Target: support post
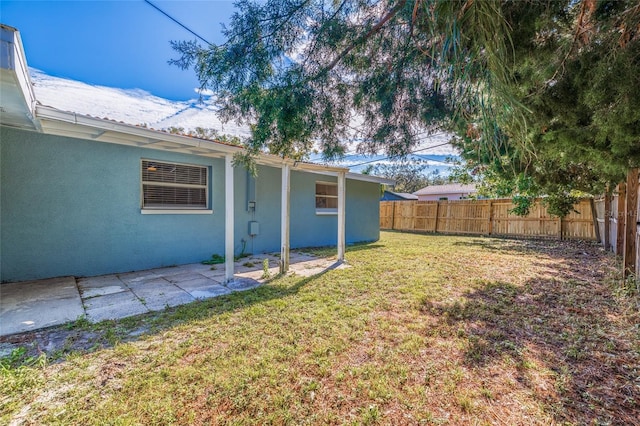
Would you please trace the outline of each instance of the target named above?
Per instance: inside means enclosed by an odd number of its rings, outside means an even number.
[[[438,219],[439,215],[440,201],[436,201],[436,207],[434,225],[434,233],[437,233],[438,231]]]
[[[626,188],[626,183],[621,183],[618,185],[617,222],[617,228],[616,233],[617,237],[616,242],[616,246],[615,255],[622,255],[624,248],[624,234],[626,217],[625,214]]]
[[[393,230],[395,226],[395,201],[389,201],[391,204],[391,230]]]
[[[629,171],[627,178],[626,189],[625,216],[626,216],[624,238],[623,267],[624,267],[623,276],[624,278],[635,273],[637,251],[636,244],[638,202],[639,169],[636,168]]]
[[[603,243],[605,250],[610,250],[610,223],[611,217],[610,219],[611,213],[611,196],[609,192],[609,188],[607,186],[607,190],[605,194],[604,203],[604,228]]]
[[[590,197],[590,206],[592,215],[592,219],[594,227],[595,236],[597,243],[601,243],[602,242],[599,225],[598,223],[597,212],[594,199]]]
[[[288,164],[284,164],[282,168],[281,205],[281,250],[280,273],[285,273],[289,270],[290,238],[290,167]]]
[[[563,217],[559,217],[558,222],[558,228],[559,228],[558,233],[558,237],[561,241],[563,238],[564,226],[564,222]]]
[[[488,202],[488,235],[492,235],[493,231],[493,207],[492,202],[490,199]]]
[[[232,162],[233,158],[232,154],[226,154],[225,157],[225,281],[228,282],[233,281],[234,275],[234,171]]]
[[[345,258],[346,235],[345,231],[346,221],[346,212],[345,208],[346,200],[346,172],[338,172],[338,214],[337,221],[338,219],[337,228],[337,258],[338,262],[343,262]]]

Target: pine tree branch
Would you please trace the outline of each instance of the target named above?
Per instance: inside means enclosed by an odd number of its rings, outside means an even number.
[[[339,54],[338,56],[318,73],[318,76],[323,75],[330,71],[345,57],[356,47],[368,39],[381,30],[383,26],[401,10],[406,3],[406,0],[400,0],[397,5],[392,8],[384,17],[365,34],[359,37]]]

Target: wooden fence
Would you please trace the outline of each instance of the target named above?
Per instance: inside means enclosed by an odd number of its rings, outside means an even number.
[[[461,234],[537,237],[557,238],[566,239],[572,238],[592,240],[596,239],[592,201],[588,199],[584,199],[574,206],[576,211],[561,219],[550,215],[544,205],[539,199],[534,203],[528,216],[521,217],[509,212],[515,207],[509,198],[489,200],[430,201],[381,201],[380,206],[380,228],[385,229],[418,232],[431,232]]]
[[[640,194],[639,169],[633,169],[628,174],[627,181],[618,185],[612,192],[595,200],[595,206],[600,240],[604,247],[623,258],[623,269],[625,277],[634,273],[638,278],[640,269],[640,224],[639,220],[640,214]]]
[[[380,203],[380,228],[403,231],[505,236],[597,240],[607,249],[622,257],[624,277],[635,276],[640,279],[640,169],[632,169],[629,173],[626,182],[620,183],[612,193],[595,199],[583,199],[573,207],[576,211],[563,218],[551,217],[540,199],[535,202],[528,216],[522,217],[509,213],[514,206],[510,199],[445,201],[384,201]]]

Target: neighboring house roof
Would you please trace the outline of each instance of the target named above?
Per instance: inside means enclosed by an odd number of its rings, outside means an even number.
[[[408,193],[400,193],[392,192],[396,195],[399,196],[408,200],[417,200],[418,198],[418,197],[412,194]]]
[[[455,193],[476,193],[477,189],[475,184],[465,184],[451,183],[453,184],[438,185],[434,185],[428,186],[417,191],[412,194],[417,196],[424,195],[450,194]]]
[[[399,193],[385,190],[383,195],[381,198],[382,201],[388,201],[409,200],[418,200],[418,197],[415,195],[407,193]]]
[[[0,124],[20,128],[39,131],[49,134],[79,138],[106,143],[111,143],[183,153],[215,158],[237,153],[244,152],[244,148],[224,142],[202,139],[191,136],[174,134],[105,118],[100,118],[57,109],[52,107],[41,105],[35,98],[19,33],[15,28],[0,23],[1,36],[0,60],[1,88],[3,96]],[[299,161],[270,154],[259,154],[256,159],[256,163],[264,165],[278,167],[288,164],[292,169],[324,174],[345,173],[348,179],[391,185],[395,184],[395,180],[357,173],[350,173],[348,168],[331,166]]]

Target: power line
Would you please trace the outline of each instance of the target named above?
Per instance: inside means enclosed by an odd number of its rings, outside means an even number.
[[[351,167],[355,167],[381,161],[388,159],[396,158],[406,156],[404,155],[397,155],[393,156],[389,156],[364,162],[348,166]],[[444,143],[443,143],[412,151],[406,154],[415,154],[415,153],[447,145],[451,144],[448,142]],[[438,160],[433,160],[436,161]]]
[[[419,140],[419,143],[421,143],[435,137],[442,136],[447,134],[447,132],[441,132],[437,133],[431,134],[426,137]],[[353,151],[352,155],[348,152],[340,159],[343,160],[346,158],[358,156],[362,156],[364,154],[360,154],[356,152],[358,151]],[[362,141],[365,142],[364,138]],[[351,129],[351,126],[347,126],[350,127]]]
[[[433,158],[428,156],[419,155],[415,155],[415,157],[419,158],[419,159],[427,161],[434,162],[446,165],[451,165],[451,162],[439,160]]]
[[[192,34],[197,38],[209,45],[213,44],[211,43],[183,24],[176,19],[174,18],[154,4],[149,0],[144,0],[145,4],[146,3],[155,9],[180,26]]]

